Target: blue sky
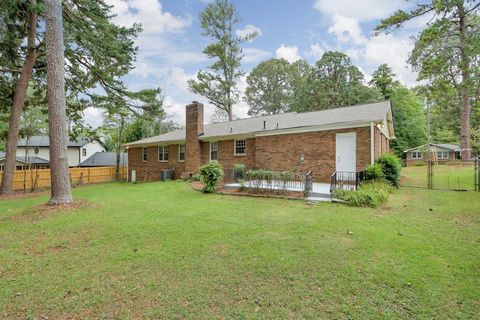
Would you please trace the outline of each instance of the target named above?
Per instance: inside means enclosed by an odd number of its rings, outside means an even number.
[[[349,55],[354,63],[364,72],[368,81],[372,71],[380,64],[385,62],[391,66],[401,82],[409,86],[415,85],[416,76],[405,62],[413,44],[411,37],[426,23],[426,19],[416,21],[393,33],[373,36],[372,31],[381,18],[386,17],[398,9],[405,9],[415,5],[413,1],[399,0],[233,0],[241,19],[237,32],[257,31],[259,36],[244,46],[245,57],[242,66],[246,74],[261,61],[275,57],[282,57],[292,62],[301,58],[313,63],[319,59],[324,51],[339,50]],[[210,0],[107,0],[113,7],[112,11],[117,15],[115,22],[122,25],[129,26],[136,22],[142,24],[144,30],[137,41],[139,50],[135,69],[124,79],[130,89],[135,90],[145,88],[162,87],[165,97],[165,109],[169,117],[180,124],[184,124],[184,105],[195,99],[206,104],[206,121],[210,120],[214,112],[213,106],[208,106],[205,98],[194,95],[187,90],[186,81],[210,63],[201,52],[209,40],[202,36],[198,17]],[[90,109],[85,112],[86,122],[99,126],[101,119],[98,110]],[[242,101],[234,107],[234,114],[238,117],[246,117],[248,106]],[[241,90],[245,89],[245,78],[238,83]]]

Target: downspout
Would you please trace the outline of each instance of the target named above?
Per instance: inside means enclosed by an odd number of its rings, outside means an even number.
[[[375,159],[374,148],[374,122],[371,122],[370,129],[370,138],[371,142],[370,146],[371,150],[371,164],[373,164]]]
[[[126,181],[129,182],[129,174],[130,176],[129,167],[129,163],[128,159],[129,149],[130,148],[126,147],[127,159],[127,174]],[[125,162],[125,159],[124,160]]]

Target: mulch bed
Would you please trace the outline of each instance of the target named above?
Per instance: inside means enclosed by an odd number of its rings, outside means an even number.
[[[42,204],[34,206],[24,211],[19,214],[16,214],[10,217],[11,220],[21,222],[33,222],[37,221],[42,220],[56,214],[61,213],[65,213],[76,209],[87,208],[92,208],[97,205],[85,200],[80,200],[78,199],[69,204],[52,206],[47,204]]]
[[[245,196],[266,198],[270,198],[293,199],[303,199],[303,193],[299,192],[288,191],[279,193],[279,192],[266,191],[262,191],[255,193],[253,193],[247,190],[234,189],[230,188],[224,188],[222,187],[217,190],[217,194],[231,195],[240,196]],[[195,190],[202,191],[204,186],[203,182],[199,181],[193,181],[190,186]]]

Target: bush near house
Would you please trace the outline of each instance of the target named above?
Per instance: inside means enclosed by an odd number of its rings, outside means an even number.
[[[201,167],[200,168],[199,173],[204,184],[203,192],[208,193],[212,193],[216,191],[224,174],[222,166],[218,161],[211,161]]]
[[[375,208],[387,201],[389,195],[393,189],[388,183],[382,182],[376,181],[378,182],[366,182],[360,185],[357,191],[344,190],[340,189],[333,191],[332,196],[338,199],[344,200],[348,205],[358,207],[368,207]]]
[[[384,178],[389,184],[395,187],[399,188],[401,169],[401,164],[399,158],[392,154],[384,154],[377,158],[376,163],[381,166]]]
[[[384,180],[384,176],[382,168],[383,167],[378,164],[376,163],[377,164],[373,164],[366,167],[365,173],[365,177],[366,181],[382,181]]]

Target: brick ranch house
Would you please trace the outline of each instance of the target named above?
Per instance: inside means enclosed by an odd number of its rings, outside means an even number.
[[[430,143],[430,160],[441,162],[445,162],[457,160],[461,160],[461,147],[457,145],[450,144],[446,144]],[[404,151],[407,166],[415,165],[417,163],[424,163],[429,160],[428,151],[428,145],[423,145],[413,148]]]
[[[275,170],[312,171],[315,182],[329,182],[332,174],[336,171],[360,171],[373,162],[380,155],[389,152],[389,142],[394,136],[390,101],[320,111],[301,113],[288,113],[251,118],[204,125],[204,104],[194,102],[186,106],[186,127],[182,129],[126,144],[128,152],[128,163],[129,181],[135,175],[137,181],[159,180],[161,169],[174,169],[174,179],[193,175],[201,165],[211,160],[218,160],[225,169],[232,169],[234,164],[242,163],[251,168],[261,168]]]

